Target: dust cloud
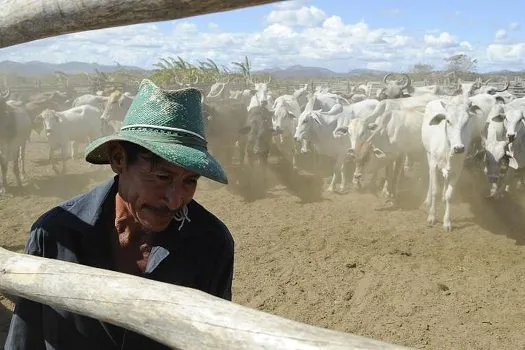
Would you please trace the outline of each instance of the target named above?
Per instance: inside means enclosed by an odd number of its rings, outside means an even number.
[[[478,171],[466,169],[455,197],[452,210],[453,232],[447,234],[441,228],[442,204],[438,208],[439,221],[433,228],[426,225],[426,209],[422,207],[427,179],[425,169],[416,167],[399,182],[400,198],[395,207],[387,205],[380,194],[381,184],[370,186],[370,179],[365,179],[366,186],[360,191],[352,189],[342,193],[329,193],[325,190],[332,171],[332,163],[320,158],[314,163],[306,156],[299,160],[307,170],[294,170],[289,156],[273,150],[265,169],[257,165],[252,169],[234,164],[227,167],[231,184],[224,186],[202,179],[195,198],[227,224],[236,241],[234,288],[234,302],[302,322],[418,348],[439,349],[464,348],[494,348],[519,349],[525,345],[525,319],[522,303],[525,298],[525,265],[524,194],[521,190],[502,200],[486,200],[483,174]],[[10,171],[8,181],[14,197],[0,199],[1,231],[0,242],[4,248],[22,252],[31,224],[44,212],[61,201],[91,188],[113,175],[107,166],[90,166],[81,159],[69,160],[66,175],[56,175],[47,161],[48,149],[43,137],[34,137],[28,145],[27,163],[28,177],[22,190],[13,188],[15,181]],[[8,298],[1,298],[0,327],[4,338],[13,304]],[[347,177],[351,183],[351,166]]]

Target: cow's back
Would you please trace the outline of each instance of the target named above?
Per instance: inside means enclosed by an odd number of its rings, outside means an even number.
[[[84,139],[87,137],[97,137],[101,135],[101,121],[100,119],[101,111],[97,108],[90,105],[83,105],[78,107],[74,107],[59,113],[65,118],[65,122],[61,123],[62,127],[61,133],[62,132],[69,136],[70,140]]]

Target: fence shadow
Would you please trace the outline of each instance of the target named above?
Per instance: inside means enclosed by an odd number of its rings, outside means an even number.
[[[465,169],[464,174],[459,182],[458,191],[458,196],[463,201],[467,203],[473,215],[473,221],[484,229],[494,234],[503,235],[514,240],[519,245],[525,245],[525,222],[523,218],[525,215],[525,191],[521,190],[514,190],[499,199],[492,199],[487,197],[489,190],[488,183],[483,173],[477,169]]]

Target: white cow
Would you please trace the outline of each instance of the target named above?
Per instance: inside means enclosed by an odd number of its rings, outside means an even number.
[[[462,172],[465,158],[471,144],[472,134],[475,127],[477,115],[481,112],[480,107],[461,97],[447,103],[443,100],[430,101],[426,106],[421,130],[423,144],[426,151],[429,170],[429,185],[425,202],[429,209],[427,221],[428,225],[434,225],[436,221],[436,197],[438,189],[438,176],[436,172],[440,171],[444,179],[442,195],[445,203],[445,210],[443,220],[443,228],[449,233],[452,228],[450,213],[450,202],[457,182]]]
[[[486,173],[491,185],[490,197],[497,197],[501,196],[504,190],[508,188],[517,171],[525,167],[525,115],[522,108],[509,108],[504,111],[502,106],[495,106],[492,111],[486,127],[486,140],[485,144],[486,156]],[[497,183],[501,162],[505,160],[509,162],[504,176],[499,183]]]
[[[89,105],[77,106],[61,112],[57,112],[53,110],[47,109],[42,112],[38,118],[43,122],[44,128],[50,147],[49,158],[52,163],[53,150],[61,149],[62,163],[62,173],[65,173],[67,156],[66,153],[70,148],[71,159],[76,157],[79,142],[91,141],[103,135],[102,133],[101,111],[97,108]]]
[[[337,94],[328,92],[324,90],[319,90],[314,93],[316,100],[314,107],[316,109],[321,109],[321,111],[326,112],[330,110],[337,104],[343,104],[350,105],[350,102],[343,97]]]
[[[106,104],[109,99],[109,96],[101,96],[89,94],[85,94],[74,99],[72,105],[72,107],[78,107],[84,105],[89,105],[97,108],[103,111]]]
[[[231,85],[229,84],[229,80],[225,82],[220,82],[218,81],[211,86],[208,94],[206,97],[206,101],[213,102],[211,101],[223,100],[228,98],[228,96],[231,96]]]
[[[330,183],[328,187],[328,192],[333,192],[338,173],[341,175],[341,182],[340,186],[341,190],[345,190],[346,186],[346,151],[349,146],[349,138],[344,137],[336,139],[333,135],[335,129],[340,121],[342,109],[342,105],[336,105],[328,112],[321,112],[321,110],[314,110],[314,105],[316,100],[315,96],[310,95],[310,99],[298,120],[297,127],[294,137],[296,141],[302,143],[301,152],[306,153],[310,151],[309,145],[311,144],[314,150],[318,153],[335,159],[334,172]]]
[[[0,184],[0,195],[6,193],[5,186],[7,169],[10,162],[13,162],[13,169],[18,187],[22,187],[22,180],[25,175],[25,146],[31,132],[31,120],[26,110],[16,104],[10,103],[10,101],[5,102],[11,93],[8,91],[0,94],[0,167],[1,171]],[[20,164],[22,167],[22,175],[20,172]]]
[[[251,91],[251,96],[249,104],[247,110],[249,111],[255,107],[260,106],[266,107],[269,111],[271,109],[271,105],[269,105],[269,97],[267,83],[268,85],[269,81],[267,82],[252,82],[254,87]]]
[[[337,127],[334,131],[334,137],[340,137],[349,134],[351,138],[353,135],[349,131],[349,126],[353,120],[358,119],[363,120],[373,113],[379,101],[375,99],[367,99],[362,101],[342,106],[343,112],[343,118],[339,119],[339,123]]]
[[[360,188],[363,172],[366,166],[373,173],[375,178],[379,169],[386,168],[386,182],[382,193],[391,201],[395,200],[397,196],[397,191],[396,187],[398,178],[403,168],[405,156],[409,156],[412,158],[420,158],[422,150],[421,130],[424,108],[416,108],[400,110],[393,110],[388,113],[387,118],[382,120],[383,124],[377,125],[371,135],[363,142],[359,142],[355,149],[349,149],[349,155],[353,157],[356,165],[354,174],[353,183]]]
[[[485,167],[484,171],[489,183],[491,187],[489,197],[495,197],[501,195],[500,186],[500,171],[506,161],[506,153],[509,142],[506,133],[506,129],[504,123],[506,116],[504,106],[500,104],[493,106],[481,135],[482,137],[482,145],[485,151]]]

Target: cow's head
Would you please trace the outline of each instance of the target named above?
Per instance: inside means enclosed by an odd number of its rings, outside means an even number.
[[[520,109],[511,109],[506,112],[505,116],[504,123],[506,130],[506,136],[510,144],[515,141],[517,136],[520,132],[523,133],[524,123],[525,123],[523,111]]]
[[[311,151],[310,146],[311,143],[314,139],[316,134],[314,129],[321,127],[322,123],[319,118],[321,110],[314,110],[313,107],[315,103],[315,97],[310,92],[308,102],[305,108],[298,119],[296,129],[294,136],[294,140],[301,143],[301,153],[308,153]]]
[[[508,158],[506,154],[509,143],[507,136],[505,125],[507,119],[505,110],[503,105],[495,104],[489,113],[488,117],[481,134],[483,142],[482,141],[483,150],[477,150],[476,154],[482,154],[484,157],[484,171],[489,183],[491,184],[490,195],[492,197],[497,193],[499,185],[498,181],[506,170],[508,163]]]
[[[262,82],[254,80],[250,77],[247,81],[253,86],[250,90],[251,99],[250,100],[250,107],[258,106],[262,106],[269,109],[269,101],[270,97],[268,89],[268,85],[271,81],[271,74],[268,79]]]
[[[468,149],[472,135],[472,124],[476,122],[474,119],[482,112],[481,108],[470,101],[462,101],[458,103],[446,103],[443,101],[438,101],[441,105],[442,109],[429,119],[429,125],[434,126],[442,126],[445,135],[450,146],[451,155],[464,154]]]
[[[262,106],[254,106],[248,113],[248,117],[244,126],[239,130],[240,134],[246,135],[247,139],[247,153],[256,155],[261,161],[266,162],[271,147],[272,137],[275,132],[272,123],[272,113]]]
[[[281,101],[276,103],[275,109],[273,111],[273,115],[272,119],[273,125],[275,132],[279,134],[283,133],[286,128],[293,128],[297,118],[294,114],[290,112],[289,107],[287,103]]]
[[[46,137],[52,136],[57,129],[58,124],[62,123],[64,119],[62,115],[53,110],[49,109],[45,109],[36,117],[36,121],[41,121],[43,125],[43,129],[45,130]]]
[[[384,87],[377,91],[377,99],[394,99],[403,97],[403,90],[408,90],[411,86],[411,78],[407,74],[403,74],[405,79],[399,80],[389,80],[389,78],[393,73],[389,73],[384,76],[383,81]]]

